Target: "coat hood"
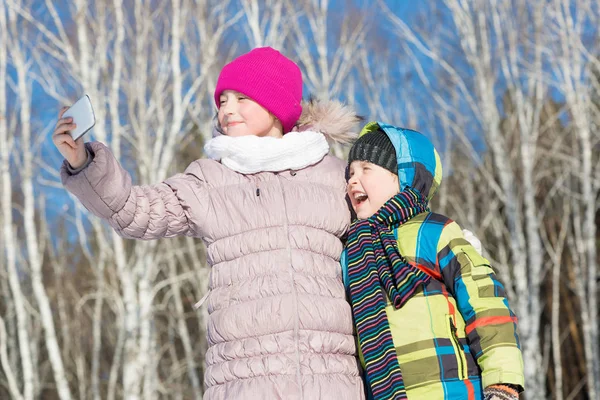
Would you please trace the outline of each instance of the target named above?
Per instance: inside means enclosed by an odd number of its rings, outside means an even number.
[[[310,100],[302,103],[303,111],[296,128],[301,131],[311,130],[323,133],[330,142],[334,142],[346,144],[352,143],[357,137],[357,125],[361,120],[352,107],[337,101],[330,101]]]
[[[416,131],[402,128],[379,122],[368,122],[361,131],[359,136],[372,132],[380,130],[386,133],[395,148],[398,167],[398,174],[401,191],[408,186],[419,191],[424,196],[430,201],[442,182],[442,167],[439,155],[432,143],[426,136]]]

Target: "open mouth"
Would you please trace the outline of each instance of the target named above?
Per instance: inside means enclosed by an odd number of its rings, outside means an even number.
[[[358,192],[353,194],[354,200],[356,201],[357,205],[359,205],[366,201],[368,198],[368,196],[364,193],[360,193]]]

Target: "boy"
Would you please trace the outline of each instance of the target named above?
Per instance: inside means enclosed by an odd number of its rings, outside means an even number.
[[[371,121],[365,126],[349,154],[348,181],[347,192],[358,219],[351,226],[342,260],[345,281],[351,301],[361,357],[364,366],[369,396],[376,399],[517,399],[524,386],[523,364],[516,328],[517,318],[509,308],[503,287],[498,281],[489,263],[465,239],[459,226],[449,218],[429,211],[428,203],[441,183],[441,164],[438,154],[429,139],[417,132]]]

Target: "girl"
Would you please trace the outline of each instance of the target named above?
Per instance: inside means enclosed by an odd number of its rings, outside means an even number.
[[[202,238],[207,246],[207,259],[211,267],[208,302],[209,317],[207,330],[209,346],[206,356],[206,399],[364,399],[363,385],[357,362],[350,305],[346,302],[339,261],[343,246],[341,240],[350,222],[350,213],[345,198],[345,163],[329,154],[328,138],[348,142],[353,138],[348,132],[357,121],[354,114],[334,103],[307,107],[302,117],[302,76],[297,65],[272,48],[256,48],[236,59],[221,70],[214,96],[221,135],[209,141],[204,149],[210,158],[195,161],[183,173],[151,186],[133,186],[129,175],[102,143],[71,139],[68,132],[76,127],[69,118],[62,119],[62,109],[52,139],[65,159],[61,172],[63,184],[92,213],[106,220],[122,237],[146,240],[184,235]]]

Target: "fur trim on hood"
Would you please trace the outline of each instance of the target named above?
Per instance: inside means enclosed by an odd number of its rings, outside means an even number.
[[[345,144],[351,144],[358,136],[357,124],[362,121],[361,117],[357,116],[355,110],[350,105],[345,105],[338,101],[324,101],[312,99],[302,103],[303,111],[298,123],[297,129],[300,131],[311,130],[323,133],[329,141]]]

